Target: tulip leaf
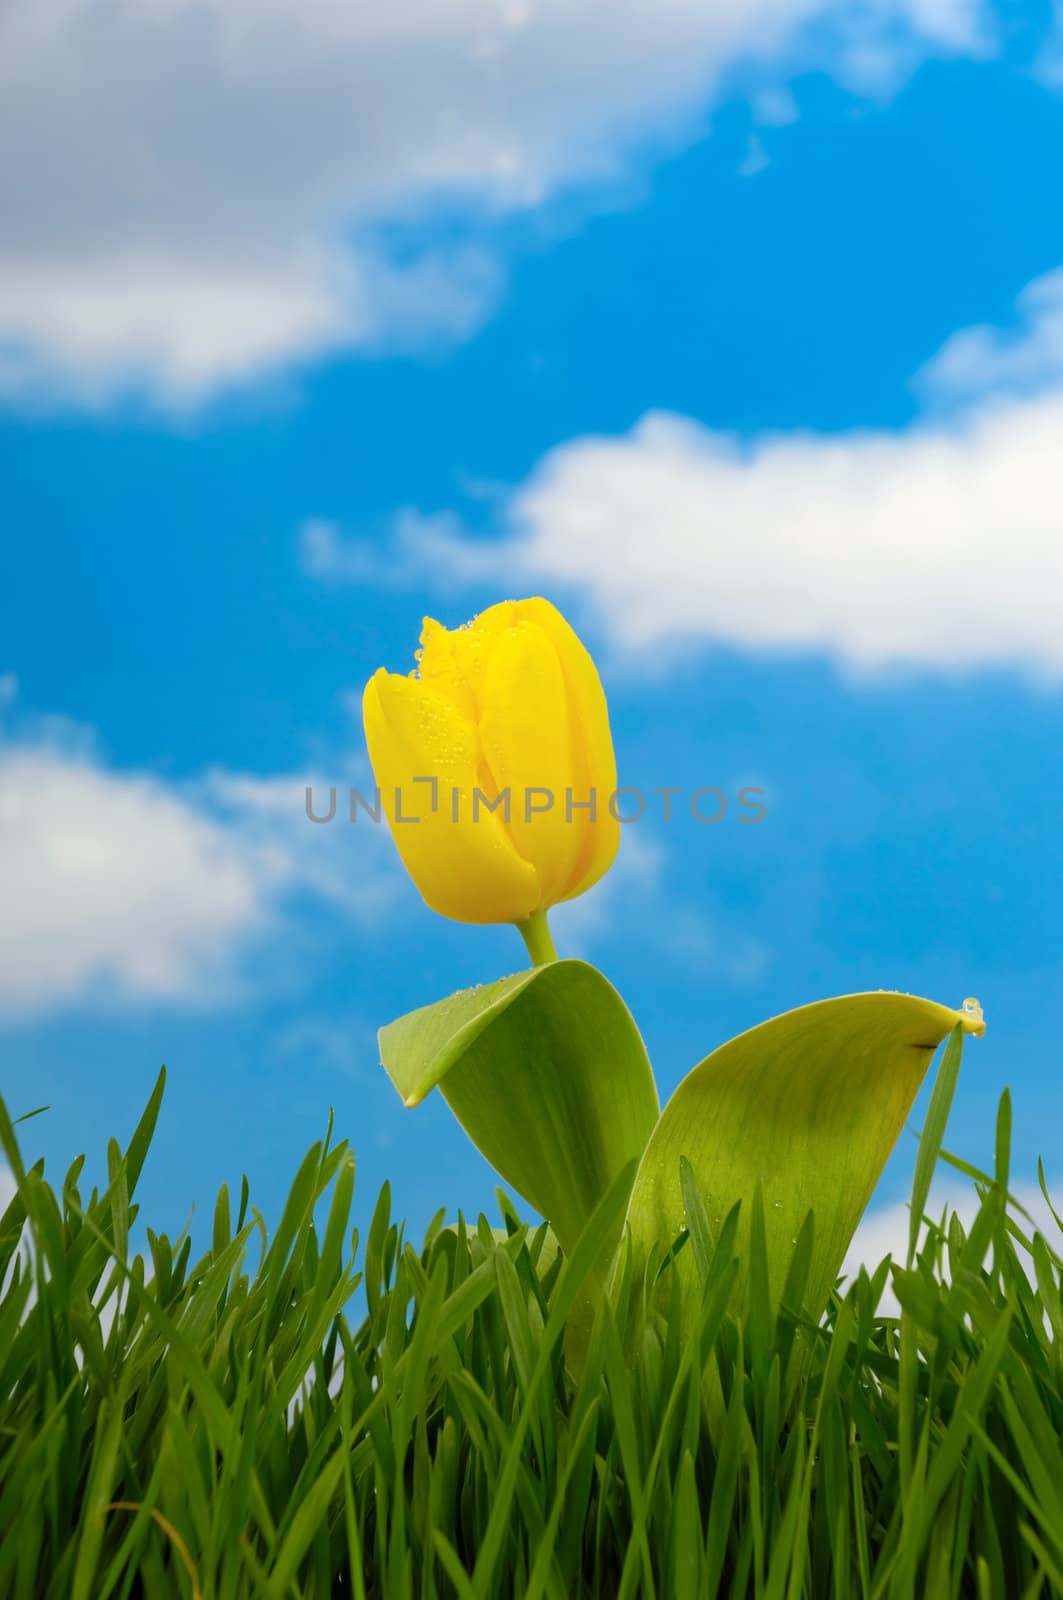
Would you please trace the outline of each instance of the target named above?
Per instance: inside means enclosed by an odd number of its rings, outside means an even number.
[[[382,1063],[407,1106],[414,1106],[436,1085],[473,1142],[506,1182],[549,1220],[564,1251],[570,1252],[592,1212],[620,1171],[641,1156],[658,1117],[658,1100],[650,1063],[634,1021],[617,992],[595,968],[581,961],[563,960],[538,966],[486,986],[464,991],[396,1020],[378,1033]]]
[[[738,1256],[748,1260],[753,1199],[759,1182],[763,1193],[770,1289],[774,1298],[780,1294],[795,1243],[810,1210],[814,1213],[814,1243],[804,1307],[815,1316],[823,1309],[868,1199],[905,1122],[936,1048],[957,1024],[969,1032],[984,1032],[980,1011],[957,1011],[905,994],[880,992],[853,995],[811,1004],[772,1019],[736,1037],[712,1053],[681,1082],[665,1108],[642,1157],[629,1204],[629,1220],[636,1249],[646,1253],[654,1242],[674,1237],[685,1225],[683,1179],[695,1183],[714,1233],[737,1200],[741,1202]]]

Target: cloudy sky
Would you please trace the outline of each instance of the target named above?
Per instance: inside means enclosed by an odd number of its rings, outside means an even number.
[[[503,595],[548,594],[595,649],[610,696],[622,781],[639,788],[716,786],[733,801],[718,825],[650,806],[600,889],[556,916],[558,945],[594,960],[621,986],[644,1032],[665,1094],[710,1047],[767,1015],[830,993],[893,987],[986,1006],[988,1036],[970,1045],[949,1139],[967,1159],[987,1161],[1000,1089],[1015,1096],[1015,1170],[1028,1184],[1038,1153],[1061,1175],[1063,607],[1063,12],[955,0],[419,0],[29,0],[0,11],[0,1086],[14,1114],[49,1103],[24,1136],[56,1177],[82,1148],[99,1173],[108,1135],[126,1135],[163,1059],[171,1084],[144,1196],[153,1222],[176,1230],[245,1170],[267,1217],[331,1107],[358,1154],[363,1217],[386,1176],[416,1232],[438,1206],[491,1207],[494,1181],[436,1098],[404,1113],[377,1063],[375,1028],[399,1013],[523,964],[516,934],[444,924],[424,909],[381,829],[305,822],[304,787],[368,783],[357,703],[372,670],[410,668],[423,613],[454,625]],[[899,1217],[915,1143],[905,1134],[879,1194],[875,1246]],[[744,784],[765,790],[765,822],[743,828],[733,798]]]

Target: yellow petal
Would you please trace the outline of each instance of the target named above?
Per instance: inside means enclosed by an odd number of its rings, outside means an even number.
[[[498,815],[482,810],[472,822],[472,790],[479,782],[479,745],[473,725],[459,714],[451,702],[425,682],[380,670],[367,684],[363,701],[365,731],[371,762],[395,842],[405,866],[431,909],[457,920],[476,923],[517,922],[528,916],[540,903],[540,886],[536,870],[519,856]],[[430,785],[411,781],[418,776],[438,779],[438,808],[432,813]],[[458,792],[459,821],[453,821],[452,794]],[[417,822],[400,822],[399,816],[419,817]]]
[[[472,720],[478,719],[482,705],[488,662],[498,636],[518,622],[516,602],[508,601],[494,605],[461,627],[449,631],[432,618],[424,618],[419,656],[419,676],[453,702],[462,714]]]
[[[567,790],[575,787],[581,774],[574,765],[574,743],[565,678],[559,656],[549,636],[536,624],[523,621],[491,632],[479,727],[482,752],[498,787],[511,789],[512,807],[508,830],[522,858],[535,864],[540,876],[540,909],[548,907],[563,896],[581,858],[585,826],[568,818]]]
[[[574,789],[581,785],[585,792],[593,788],[598,796],[596,822],[586,825],[580,854],[560,900],[575,897],[596,883],[612,863],[618,850],[620,827],[609,811],[609,801],[616,787],[616,765],[605,694],[596,668],[588,651],[560,612],[547,600],[537,597],[517,602],[518,616],[544,630],[555,646],[565,678],[578,774],[572,781]]]
[[[453,705],[456,711],[471,725],[478,719],[478,705],[466,664],[454,646],[458,631],[450,631],[432,618],[425,617],[420,638],[421,647],[418,653],[418,673],[420,680]]]

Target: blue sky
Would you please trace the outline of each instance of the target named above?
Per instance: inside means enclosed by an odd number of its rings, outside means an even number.
[[[382,830],[306,824],[304,783],[366,783],[359,691],[375,667],[408,668],[424,612],[454,625],[503,595],[546,593],[578,624],[602,665],[624,783],[764,787],[769,813],[759,828],[651,816],[627,830],[618,866],[597,891],[555,916],[558,945],[595,961],[619,985],[644,1031],[664,1094],[715,1044],[770,1014],[830,994],[884,986],[986,1005],[988,1036],[969,1046],[950,1141],[966,1157],[987,1160],[998,1093],[1013,1089],[1017,1170],[1062,1172],[1060,802],[1063,779],[1063,48],[1048,7],[982,9],[963,0],[853,6],[766,0],[742,13],[706,4],[573,4],[412,6],[406,26],[369,4],[356,27],[325,1],[272,0],[267,25],[239,0],[124,13],[79,0],[63,14],[43,3],[0,22],[0,114],[36,176],[29,187],[0,172],[7,238],[0,246],[0,882],[0,1086],[14,1113],[48,1102],[24,1139],[56,1175],[84,1148],[98,1173],[107,1136],[127,1133],[163,1059],[171,1085],[143,1195],[153,1225],[206,1224],[218,1184],[246,1172],[268,1218],[329,1109],[356,1149],[363,1220],[385,1176],[416,1232],[438,1207],[490,1208],[494,1181],[437,1099],[404,1113],[376,1060],[375,1029],[399,1013],[523,964],[515,932],[445,924],[424,909]],[[915,1142],[905,1134],[877,1202],[902,1196]]]

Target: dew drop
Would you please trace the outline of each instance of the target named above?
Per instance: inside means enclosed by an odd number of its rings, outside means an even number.
[[[978,999],[974,997],[968,997],[962,1002],[961,1014],[972,1021],[977,1029],[980,1025],[984,1026],[984,1018],[983,1009]]]

